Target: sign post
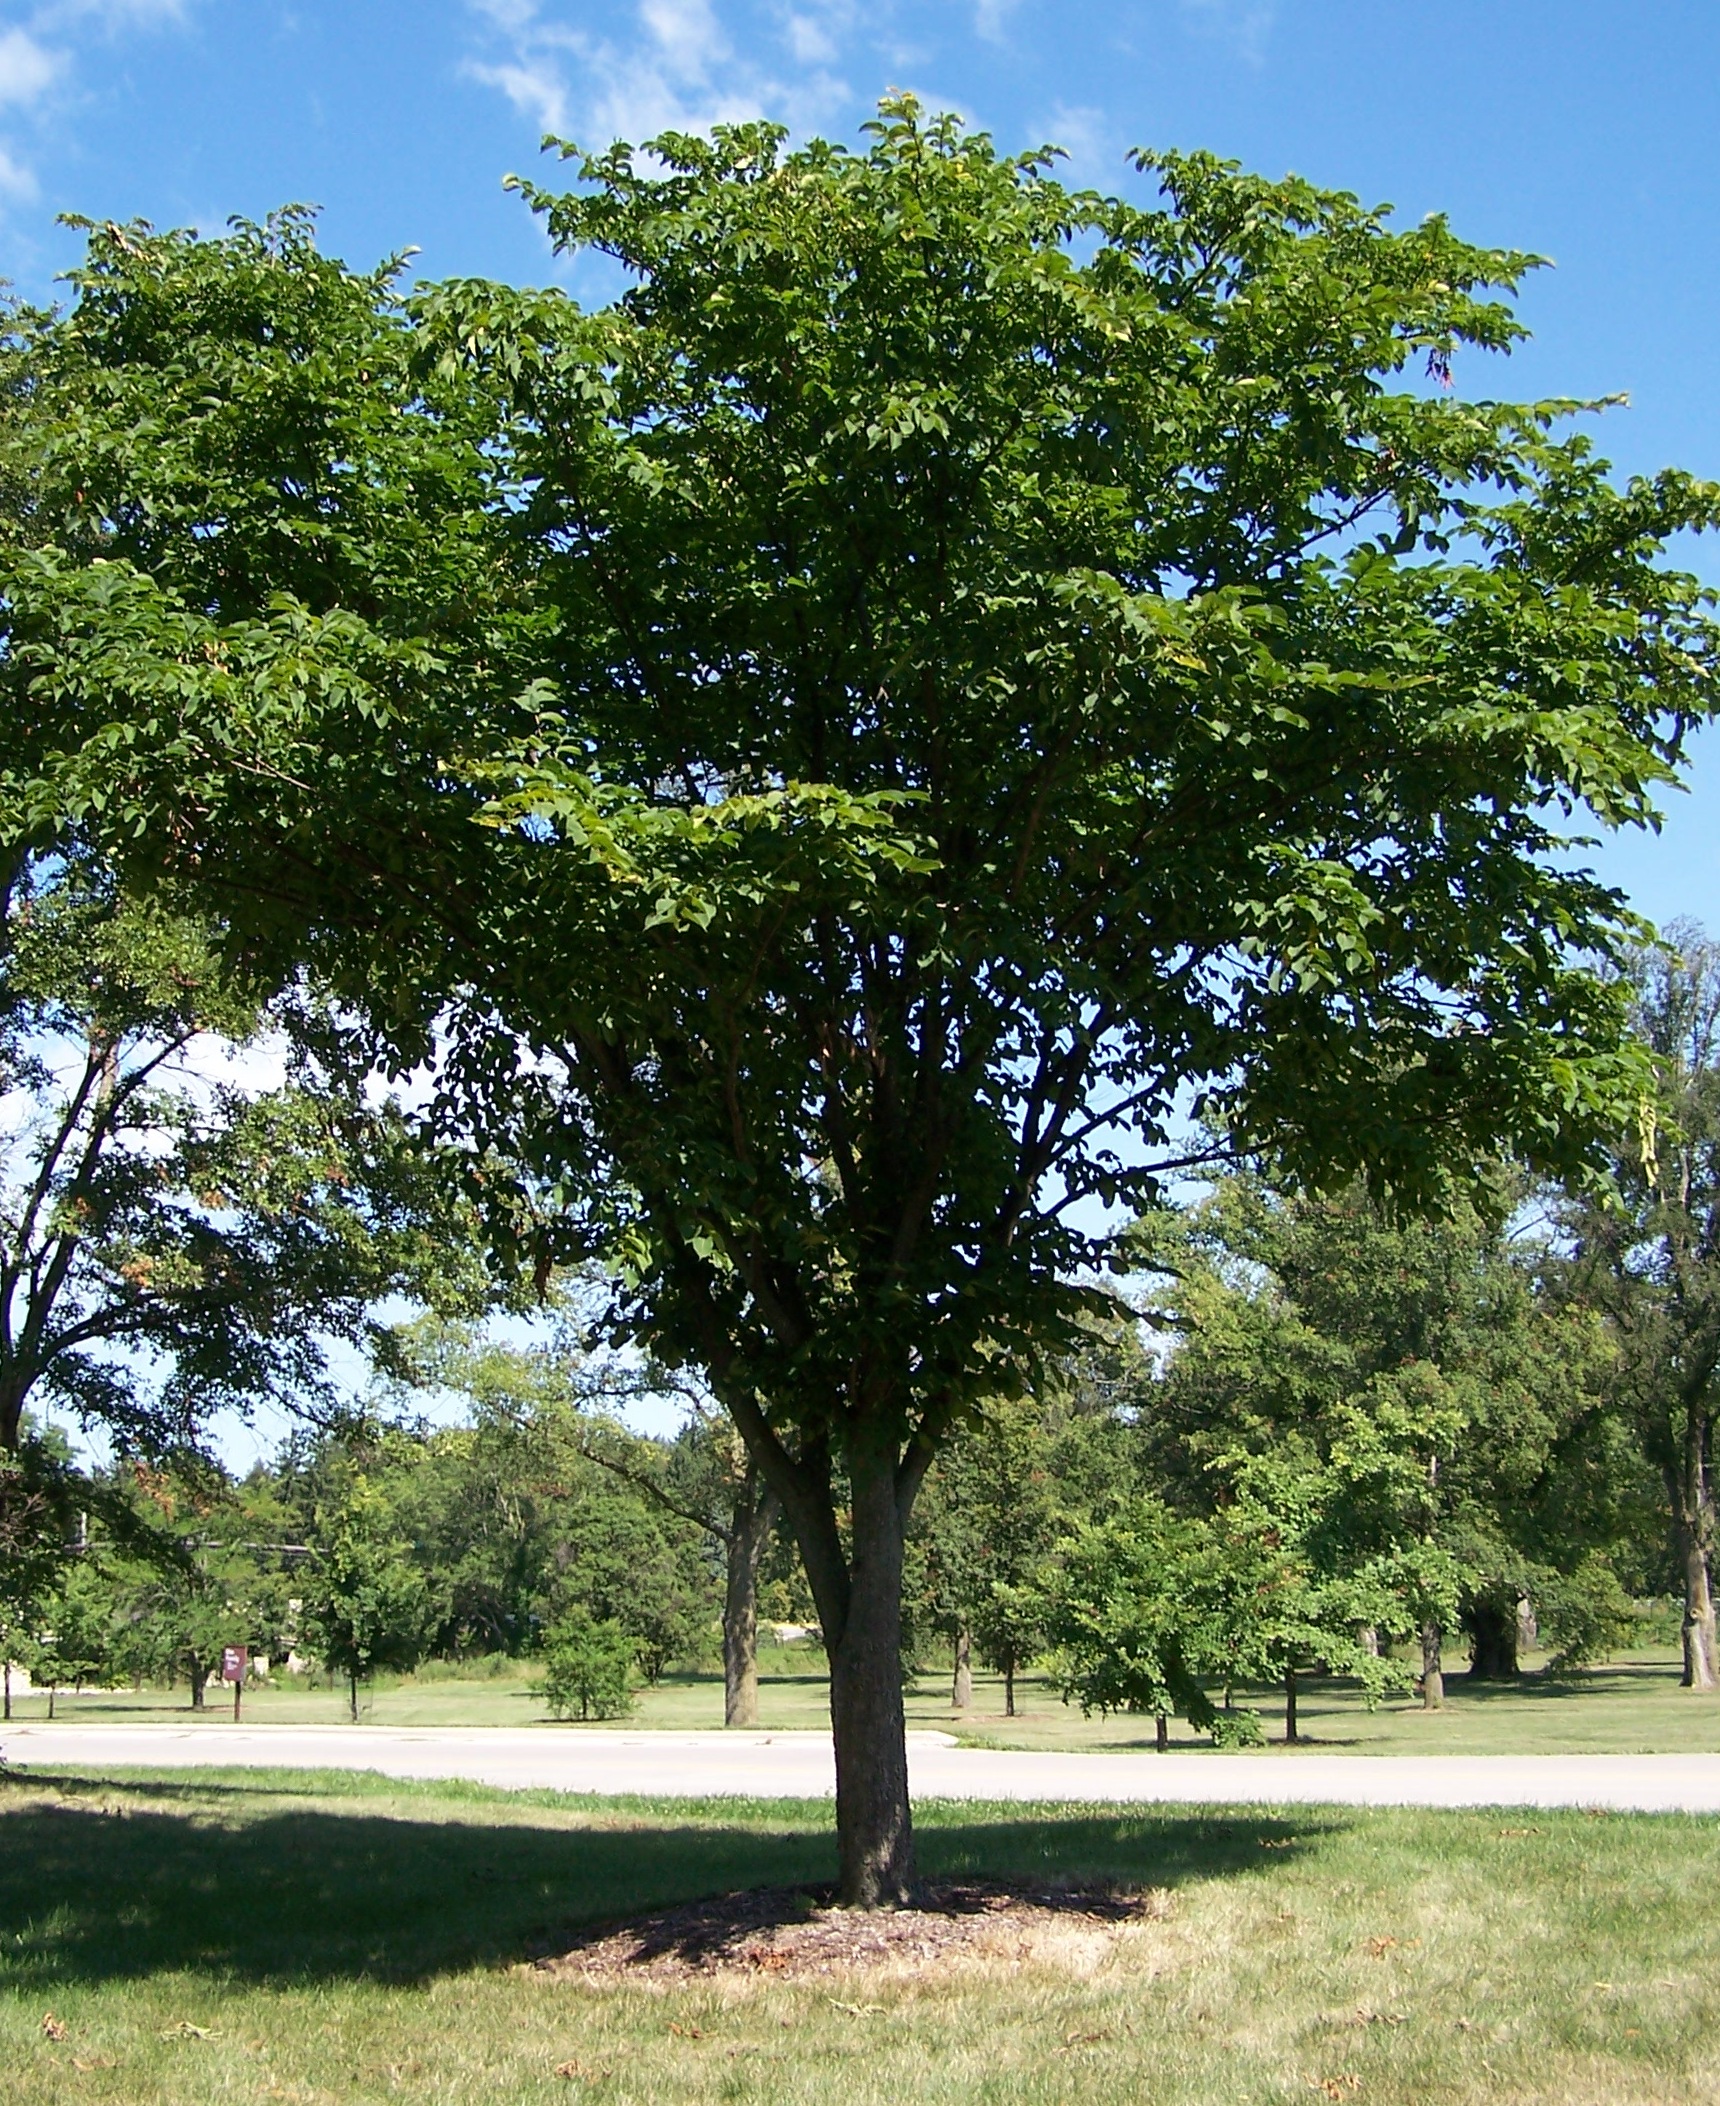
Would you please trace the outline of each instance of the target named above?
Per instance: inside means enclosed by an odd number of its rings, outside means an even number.
[[[244,1646],[228,1646],[223,1649],[222,1660],[222,1679],[233,1685],[233,1716],[235,1724],[240,1722],[242,1692],[249,1650]]]

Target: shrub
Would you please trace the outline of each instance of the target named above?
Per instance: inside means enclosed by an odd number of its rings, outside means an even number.
[[[577,1716],[582,1720],[615,1718],[628,1714],[635,1700],[635,1643],[617,1623],[595,1619],[578,1608],[565,1615],[547,1634],[543,1677],[535,1692],[545,1697],[555,1718]]]
[[[1535,1605],[1542,1638],[1550,1653],[1549,1670],[1558,1674],[1605,1659],[1637,1640],[1639,1627],[1635,1609],[1609,1562],[1598,1553],[1589,1553],[1572,1573],[1550,1576],[1538,1590]]]

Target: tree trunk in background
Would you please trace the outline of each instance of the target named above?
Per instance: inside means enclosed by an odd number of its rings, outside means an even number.
[[[757,1486],[756,1467],[748,1470],[747,1490],[737,1504],[726,1548],[726,1580],[723,1619],[723,1647],[725,1698],[725,1727],[750,1728],[758,1725],[757,1584],[760,1559],[779,1509],[774,1494]]]
[[[1377,1628],[1372,1625],[1362,1626],[1358,1636],[1362,1650],[1371,1657],[1379,1657],[1380,1645]]]
[[[1705,1394],[1685,1399],[1683,1451],[1679,1473],[1668,1472],[1673,1495],[1678,1548],[1684,1575],[1685,1606],[1682,1637],[1684,1656],[1683,1686],[1699,1691],[1713,1691],[1717,1682],[1716,1619],[1710,1565],[1717,1527],[1708,1467],[1708,1424]]]
[[[1005,1716],[1013,1718],[1016,1714],[1015,1685],[1015,1662],[1013,1654],[1009,1654],[1005,1656],[1004,1667],[1005,1689]]]
[[[1526,1595],[1519,1598],[1517,1609],[1517,1638],[1519,1654],[1534,1649],[1539,1643],[1538,1622],[1532,1601]]]
[[[1297,1670],[1292,1666],[1285,1671],[1285,1737],[1287,1745],[1296,1745],[1299,1741],[1298,1718],[1298,1695]]]
[[[971,1633],[963,1626],[958,1631],[955,1638],[954,1671],[952,1693],[952,1708],[963,1711],[971,1706],[973,1691],[971,1659]]]
[[[350,1721],[356,1724],[359,1720],[358,1678],[356,1674],[349,1677]]]
[[[5,1722],[10,1722],[12,1717],[12,1675],[11,1664],[8,1659],[3,1665],[4,1686],[3,1715]]]
[[[901,1906],[911,1901],[915,1870],[907,1771],[901,1657],[901,1596],[903,1532],[892,1443],[870,1451],[857,1440],[848,1456],[851,1492],[852,1544],[846,1610],[839,1630],[826,1629],[836,1776],[836,1803],[841,1903],[859,1907]]]
[[[1155,1751],[1161,1753],[1167,1752],[1169,1745],[1169,1723],[1167,1714],[1158,1713],[1155,1722]]]
[[[1699,1528],[1684,1521],[1678,1530],[1684,1575],[1685,1606],[1682,1633],[1684,1664],[1681,1685],[1697,1691],[1711,1691],[1717,1687],[1716,1617],[1708,1553]]]
[[[1422,1624],[1421,1635],[1423,1664],[1422,1681],[1423,1710],[1432,1711],[1443,1709],[1444,1681],[1442,1669],[1442,1630],[1437,1622],[1429,1621]]]
[[[1478,1597],[1471,1605],[1467,1619],[1472,1639],[1472,1653],[1468,1679],[1485,1682],[1505,1682],[1517,1679],[1521,1673],[1518,1657],[1518,1597],[1489,1596]]]
[[[200,1711],[205,1708],[205,1689],[209,1671],[203,1663],[193,1659],[190,1664],[189,1674],[191,1694],[191,1706],[194,1711]]]

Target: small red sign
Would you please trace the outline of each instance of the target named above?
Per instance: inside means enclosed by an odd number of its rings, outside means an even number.
[[[223,1649],[221,1675],[223,1682],[234,1683],[242,1682],[246,1671],[248,1649],[243,1646],[228,1646]]]

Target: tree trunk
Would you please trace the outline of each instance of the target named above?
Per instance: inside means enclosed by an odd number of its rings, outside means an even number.
[[[763,1550],[779,1509],[773,1493],[756,1489],[756,1469],[748,1469],[748,1490],[737,1503],[726,1547],[726,1580],[723,1619],[723,1649],[726,1728],[756,1728],[758,1721],[757,1612],[758,1571]]]
[[[1470,1606],[1468,1618],[1472,1642],[1472,1656],[1467,1678],[1474,1681],[1503,1682],[1517,1680],[1521,1673],[1518,1657],[1518,1596],[1507,1599],[1493,1595],[1478,1597]]]
[[[1684,1521],[1679,1529],[1685,1588],[1685,1605],[1682,1633],[1684,1664],[1681,1685],[1697,1691],[1712,1691],[1717,1687],[1717,1643],[1716,1616],[1708,1554],[1700,1527]]]
[[[971,1657],[971,1635],[965,1626],[958,1629],[955,1640],[952,1709],[965,1710],[971,1706],[973,1693]]]
[[[1155,1726],[1155,1750],[1159,1753],[1167,1752],[1169,1745],[1169,1721],[1167,1715],[1162,1712],[1156,1715]]]
[[[349,1677],[349,1697],[351,1722],[358,1723],[359,1719],[358,1676],[354,1674]]]
[[[1716,1523],[1708,1464],[1708,1427],[1705,1397],[1685,1400],[1683,1451],[1679,1473],[1672,1473],[1678,1548],[1684,1573],[1685,1605],[1682,1636],[1684,1657],[1683,1686],[1699,1691],[1713,1691],[1717,1681],[1716,1619],[1712,1585],[1711,1562]]]
[[[8,1659],[3,1665],[4,1694],[3,1701],[3,1717],[5,1722],[10,1722],[12,1718],[12,1673],[11,1664]]]
[[[856,1441],[850,1451],[852,1547],[846,1608],[839,1630],[826,1632],[835,1764],[840,1901],[846,1906],[870,1908],[906,1905],[911,1900],[915,1871],[907,1771],[901,1661],[902,1524],[892,1444],[873,1446]]]
[[[1015,1685],[1015,1664],[1013,1655],[1006,1655],[1004,1663],[1005,1693],[1005,1716],[1013,1718],[1016,1714]]]
[[[1295,1745],[1299,1742],[1298,1719],[1298,1695],[1297,1670],[1293,1665],[1285,1670],[1285,1733],[1286,1745]]]
[[[1536,1647],[1539,1641],[1538,1622],[1532,1602],[1525,1594],[1518,1599],[1516,1620],[1519,1655]]]
[[[1377,1658],[1380,1653],[1380,1643],[1377,1627],[1373,1625],[1362,1626],[1359,1632],[1359,1641],[1362,1651],[1371,1657]]]
[[[1443,1708],[1444,1680],[1442,1669],[1442,1630],[1438,1623],[1432,1620],[1422,1623],[1421,1634],[1423,1667],[1422,1676],[1422,1700],[1424,1711],[1436,1711]]]
[[[202,1711],[205,1707],[205,1688],[208,1677],[208,1668],[195,1659],[190,1662],[189,1674],[191,1694],[191,1706],[194,1711]]]
[[[55,1716],[56,1685],[50,1680],[48,1691],[48,1698],[47,1717],[50,1722],[54,1720]]]

